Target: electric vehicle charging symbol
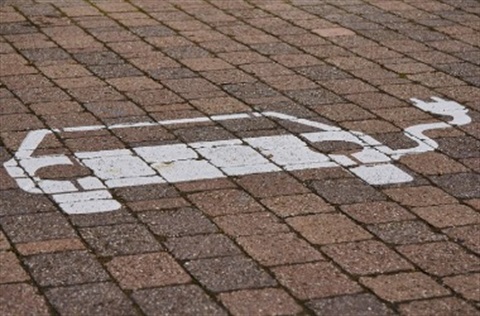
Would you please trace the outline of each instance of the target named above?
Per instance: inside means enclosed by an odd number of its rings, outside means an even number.
[[[75,127],[59,129],[42,129],[29,132],[12,159],[4,163],[6,171],[24,191],[37,194],[50,194],[63,211],[69,214],[82,214],[112,211],[119,209],[122,205],[113,198],[108,189],[123,187],[162,183],[173,183],[269,172],[286,171],[343,166],[355,175],[371,185],[381,185],[411,182],[413,177],[392,163],[405,155],[417,154],[435,150],[439,144],[424,134],[425,131],[463,125],[472,122],[465,107],[455,102],[432,97],[433,102],[426,102],[416,99],[411,99],[414,106],[426,112],[453,117],[450,121],[414,125],[403,130],[404,135],[417,143],[415,147],[395,150],[384,145],[370,136],[360,132],[348,130],[311,120],[292,116],[276,112],[256,112],[141,123]],[[125,149],[83,152],[75,152],[73,158],[66,155],[53,155],[35,156],[34,152],[47,135],[54,133],[88,131],[140,127],[255,118],[266,117],[307,125],[319,131],[296,134],[244,138],[153,146],[147,146]],[[59,165],[73,165],[73,160],[90,169],[94,175],[72,180],[51,180],[39,178],[36,174],[41,168]],[[325,154],[311,149],[311,144],[326,141],[343,141],[360,145],[362,150],[351,155]]]

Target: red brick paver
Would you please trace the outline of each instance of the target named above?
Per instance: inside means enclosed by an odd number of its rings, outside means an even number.
[[[480,2],[473,0],[388,1],[368,0],[184,0],[130,0],[102,1],[0,0],[0,315],[480,315],[480,150],[480,40]],[[170,174],[160,181],[132,186],[118,162],[108,163],[100,159],[88,166],[78,153],[94,152],[116,158],[120,149],[136,182],[153,180],[136,169],[136,164],[147,163],[141,155],[130,156],[133,149],[188,144],[174,153],[173,161],[155,163],[155,175]],[[58,191],[105,194],[103,187],[116,180],[129,182],[107,191],[118,204],[117,210],[103,212],[95,197],[87,197],[85,215],[65,211],[68,206],[58,201]],[[317,137],[336,136],[329,140],[311,141],[308,133],[325,132],[325,126],[364,133],[393,150],[418,147],[416,154],[383,157],[384,146],[359,156],[360,144],[341,140],[346,134],[329,131]],[[428,113],[412,104],[411,97],[430,102],[432,96],[454,101],[466,108],[454,115],[471,118],[459,124],[450,116]],[[380,184],[362,178],[351,163],[373,168],[389,165],[410,176],[405,182]],[[262,153],[258,173],[230,173],[222,164],[213,177],[208,150],[235,152],[217,164],[236,162],[240,171]],[[350,157],[328,168],[303,162],[305,148],[285,149],[294,142],[290,136],[307,143],[310,155],[330,161]],[[52,134],[21,147],[34,130]],[[242,151],[251,139],[267,140],[246,154]],[[110,177],[91,183],[102,163]],[[264,153],[273,138],[289,140]],[[198,158],[185,158],[182,152],[201,152]],[[210,176],[188,181],[189,176],[205,172]],[[40,179],[47,181],[38,193],[33,189]],[[55,157],[55,162],[25,158],[32,157]],[[446,128],[424,129],[429,123]],[[72,164],[55,163],[67,157]],[[188,180],[170,181],[180,175]]]

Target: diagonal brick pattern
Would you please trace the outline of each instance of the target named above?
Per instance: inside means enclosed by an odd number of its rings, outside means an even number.
[[[42,0],[6,0],[0,2],[0,315],[167,315],[480,315],[480,188],[479,184],[480,159],[480,3],[475,0],[391,0],[271,0],[90,0],[68,1]],[[409,179],[401,183],[371,183],[349,169],[349,160],[328,167],[291,168],[303,161],[302,148],[278,158],[274,147],[265,155],[261,146],[253,149],[257,171],[250,174],[239,172],[249,158],[244,146],[233,142],[227,145],[233,154],[201,160],[226,140],[270,139],[274,136],[294,136],[297,141],[318,130],[315,126],[332,126],[365,134],[394,150],[415,147],[419,142],[404,131],[412,126],[450,122],[448,116],[433,114],[412,105],[409,98],[428,100],[434,96],[463,105],[471,121],[442,128],[425,130],[419,135],[436,144],[426,152],[401,157],[391,164]],[[182,167],[174,167],[167,158],[158,165],[156,182],[137,156],[122,156],[131,175],[125,186],[121,176],[98,180],[95,173],[118,174],[116,158],[77,158],[76,153],[106,153],[156,148],[172,145]],[[46,185],[60,181],[76,192],[82,188],[110,196],[100,201],[119,203],[117,209],[101,212],[103,205],[82,199],[90,214],[68,213],[53,193],[60,188]],[[351,157],[363,147],[337,138],[308,144],[317,157]],[[28,177],[28,164],[9,169],[7,162],[21,159],[27,150],[36,157],[71,157],[72,164],[42,165]],[[54,131],[26,150],[21,146],[34,130]],[[291,120],[265,115],[225,119],[225,115],[273,112],[297,119]],[[47,180],[41,191],[34,191],[41,178]],[[190,158],[198,151],[203,157]]]

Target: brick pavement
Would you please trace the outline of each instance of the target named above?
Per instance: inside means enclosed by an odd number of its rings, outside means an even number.
[[[472,122],[454,127],[431,130],[424,135],[440,145],[433,151],[402,157],[393,164],[412,177],[400,184],[371,185],[342,167],[293,169],[280,166],[280,171],[121,187],[109,190],[121,207],[111,212],[95,212],[95,202],[87,214],[66,214],[50,194],[35,194],[22,191],[4,167],[0,168],[0,314],[5,315],[124,315],[184,314],[199,315],[480,315],[480,185],[480,127],[480,3],[475,0],[288,0],[165,0],[89,0],[3,0],[0,5],[0,159],[2,165],[13,157],[30,131],[34,130],[186,119],[186,123],[50,133],[35,148],[35,156],[72,155],[76,153],[276,135],[298,135],[312,131],[312,127],[261,115],[250,120],[188,121],[193,118],[240,113],[272,111],[365,133],[393,149],[410,148],[416,144],[402,132],[413,125],[447,121],[448,117],[431,114],[414,107],[409,98],[429,99],[433,95],[465,105]],[[45,166],[34,175],[44,179],[67,180],[93,175],[79,159],[74,165]],[[331,141],[312,144],[318,152],[333,154],[353,153],[360,148],[357,144]],[[185,166],[169,176],[176,180],[203,169]]]

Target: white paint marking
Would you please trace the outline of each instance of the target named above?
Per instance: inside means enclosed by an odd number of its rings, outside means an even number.
[[[124,178],[107,180],[106,185],[110,188],[115,188],[132,186],[136,186],[152,184],[156,184],[165,183],[166,181],[160,177],[158,176],[151,176],[149,177],[136,177]]]
[[[106,180],[124,178],[134,178],[142,176],[156,175],[155,171],[143,160],[136,156],[112,156],[87,159],[83,159],[82,162],[88,167],[101,179]]]
[[[23,190],[29,193],[37,194],[44,193],[41,189],[38,188],[38,184],[29,178],[17,178],[16,181],[18,186]]]
[[[106,126],[102,125],[96,125],[92,126],[88,126],[72,127],[63,128],[62,130],[65,132],[78,132],[93,131],[97,130],[106,129]]]
[[[360,152],[352,154],[352,156],[362,163],[372,163],[389,162],[391,159],[386,155],[380,152],[374,148],[367,148],[369,147],[365,148]]]
[[[195,151],[188,147],[184,144],[176,144],[172,145],[155,146],[135,148],[134,151],[148,163],[169,162],[180,160],[185,160],[195,159],[199,156]]]
[[[73,165],[73,162],[66,156],[47,156],[43,157],[37,157],[31,158],[31,157],[20,160],[20,164],[24,169],[30,176],[35,176],[35,173],[40,169],[45,167],[61,165]]]
[[[132,150],[131,152],[129,149],[119,149],[115,150],[107,150],[101,151],[85,152],[81,152],[75,153],[75,157],[82,159],[88,159],[92,158],[107,157],[112,156],[112,157],[133,155],[132,154]]]
[[[99,179],[95,177],[89,176],[90,177],[86,177],[78,179],[78,182],[81,187],[86,190],[92,190],[101,189],[105,189],[106,187]]]
[[[383,145],[375,139],[361,132],[344,130],[338,127],[302,118],[275,112],[265,112],[239,113],[180,119],[126,124],[83,126],[48,130],[44,129],[29,132],[14,157],[3,164],[7,172],[13,178],[21,189],[31,193],[51,193],[53,198],[67,214],[82,214],[111,211],[122,207],[105,188],[141,185],[168,182],[172,183],[185,181],[221,178],[227,175],[244,175],[263,172],[299,170],[334,167],[340,165],[347,167],[354,174],[368,183],[377,185],[408,182],[414,180],[411,176],[389,163],[405,155],[431,151],[438,147],[438,143],[424,134],[425,131],[470,123],[471,119],[467,114],[468,110],[456,102],[448,101],[433,97],[431,103],[412,98],[413,105],[429,113],[452,116],[452,120],[447,123],[438,123],[420,124],[406,128],[404,134],[417,143],[416,147],[395,150]],[[299,137],[292,135],[282,135],[198,142],[194,143],[139,147],[132,150],[122,149],[74,153],[78,163],[91,169],[95,175],[78,179],[79,190],[72,181],[40,179],[35,175],[40,168],[62,165],[73,165],[72,160],[65,155],[57,155],[33,157],[34,152],[47,135],[64,131],[73,132],[123,128],[156,126],[253,118],[263,116],[283,120],[316,128],[318,132],[303,133]],[[309,147],[315,142],[335,141],[355,143],[361,146],[362,150],[348,156],[339,154],[324,155]]]
[[[218,167],[229,167],[252,166],[262,164],[269,164],[270,162],[252,148],[245,145],[227,145],[229,146],[210,147],[206,147],[198,148],[197,151],[209,161],[209,162]]]
[[[159,121],[159,124],[162,125],[167,125],[186,124],[192,123],[207,122],[211,122],[211,119],[207,117],[197,117],[195,118],[175,119],[171,120]]]
[[[106,190],[98,190],[94,191],[90,191],[70,193],[58,194],[54,194],[53,197],[54,200],[59,203],[69,203],[81,201],[87,201],[105,199],[111,199],[112,197],[110,193]]]
[[[267,163],[269,164],[258,164],[245,166],[225,167],[221,168],[223,172],[230,176],[238,176],[250,174],[272,172],[281,171],[281,169],[273,164],[271,163]]]
[[[379,185],[392,184],[403,183],[413,181],[412,177],[397,167],[390,164],[382,164],[384,165],[366,166],[361,166],[350,169],[350,171],[368,183],[374,185]]]
[[[340,165],[345,167],[358,165],[357,164],[357,162],[344,155],[343,155],[332,154],[328,155],[331,159]]]
[[[189,144],[189,146],[195,149],[206,147],[207,148],[223,146],[236,145],[242,144],[242,141],[239,139],[233,139],[229,140],[210,141],[202,142],[197,142]]]
[[[301,164],[293,164],[287,165],[283,168],[288,171],[301,170],[311,169],[322,168],[328,168],[337,167],[340,165],[332,161],[327,161],[329,162],[316,162]]]
[[[249,114],[245,113],[240,113],[238,114],[219,115],[216,115],[209,117],[214,121],[219,121],[237,119],[247,119],[252,117]]]
[[[72,192],[77,191],[77,188],[70,182],[72,181],[51,180],[38,180],[38,185],[44,193],[55,193]]]
[[[109,199],[101,200],[103,199],[99,200],[83,201],[71,203],[60,203],[59,205],[65,213],[72,215],[79,214],[92,214],[97,213],[108,212],[117,210],[121,208],[121,204],[115,200]]]
[[[158,163],[152,164],[152,167],[159,172],[161,176],[171,183],[182,182],[186,181],[210,179],[219,178],[225,177],[225,175],[218,169],[212,165],[207,161],[203,160],[182,160],[169,163]]]

